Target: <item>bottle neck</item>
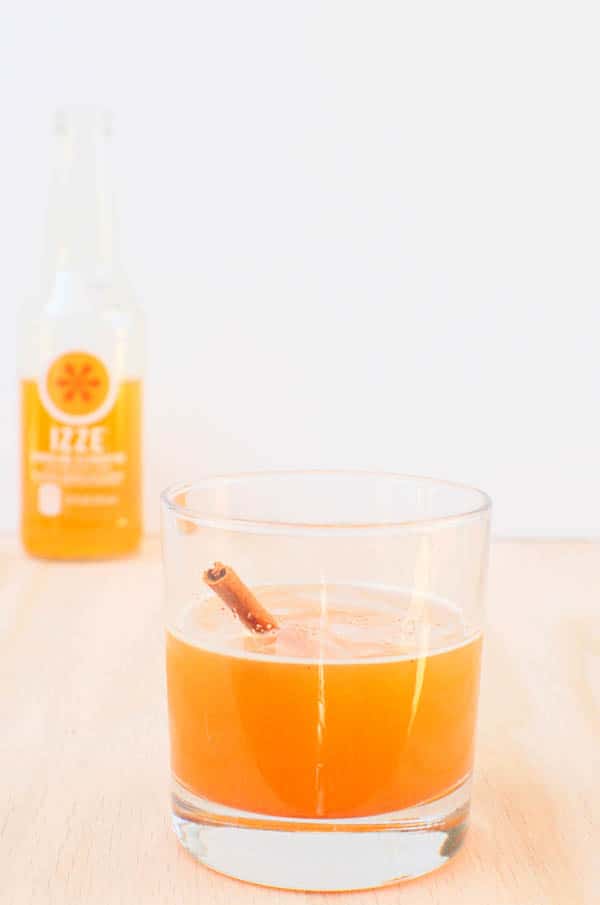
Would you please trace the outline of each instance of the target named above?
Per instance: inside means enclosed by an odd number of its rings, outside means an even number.
[[[113,282],[120,272],[111,152],[111,124],[109,115],[104,110],[83,108],[63,110],[57,114],[55,134],[55,158],[48,217],[45,277],[52,284],[69,276],[88,285],[103,285]]]

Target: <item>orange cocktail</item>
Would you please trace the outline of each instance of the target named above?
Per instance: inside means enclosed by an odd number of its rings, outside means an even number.
[[[179,784],[200,798],[243,811],[283,817],[326,818],[360,817],[397,811],[444,796],[468,778],[472,765],[481,645],[479,633],[469,633],[458,610],[438,599],[358,586],[291,586],[256,589],[257,596],[277,618],[281,628],[275,633],[251,636],[215,596],[191,604],[167,632],[167,668],[173,771]]]

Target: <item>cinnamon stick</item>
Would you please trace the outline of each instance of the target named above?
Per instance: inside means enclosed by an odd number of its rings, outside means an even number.
[[[205,571],[203,577],[205,582],[227,605],[239,618],[248,629],[257,633],[263,633],[279,628],[278,624],[275,618],[262,606],[253,593],[243,582],[232,568],[220,562],[215,562],[212,568]]]

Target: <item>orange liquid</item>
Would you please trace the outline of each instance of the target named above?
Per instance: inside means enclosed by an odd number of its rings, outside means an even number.
[[[320,663],[315,650],[319,632],[290,628],[289,656],[284,657],[263,638],[229,641],[232,651],[202,648],[181,635],[198,635],[184,626],[167,634],[167,667],[173,772],[180,783],[198,796],[241,810],[288,817],[356,817],[395,811],[442,796],[468,776],[472,766],[481,644],[481,637],[465,638],[440,650],[412,656],[406,650],[424,643],[423,636],[395,644],[388,614],[382,619],[381,642],[377,640],[377,626],[366,645],[357,640],[380,611],[367,608],[363,600],[350,619],[330,613],[327,631],[332,639],[338,637],[337,618],[354,636],[330,643]],[[263,589],[261,598],[278,617],[282,626],[293,620],[293,608],[282,613],[274,603],[286,589]],[[228,611],[212,621],[213,632],[219,619],[230,619]],[[434,615],[438,622],[445,614],[438,606]],[[398,656],[389,653],[390,644],[398,648]]]
[[[41,403],[36,381],[24,380],[21,385],[22,431],[22,472],[21,531],[24,548],[33,555],[55,559],[102,558],[130,553],[138,547],[141,534],[141,384],[139,380],[123,381],[112,409],[96,426],[102,429],[102,450],[94,449],[86,432],[71,430],[67,433],[48,413]],[[51,505],[41,502],[48,487],[51,495]]]

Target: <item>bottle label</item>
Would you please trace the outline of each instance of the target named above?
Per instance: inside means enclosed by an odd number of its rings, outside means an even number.
[[[86,425],[99,420],[110,411],[114,404],[117,390],[116,381],[112,380],[108,369],[98,357],[85,352],[68,352],[51,361],[38,382],[39,395],[45,409],[51,417],[66,424],[77,425]]]
[[[139,518],[140,424],[140,380],[117,380],[113,370],[97,356],[84,351],[69,351],[50,360],[37,381],[23,381],[24,481],[25,511],[47,519],[65,518],[81,525],[93,526],[93,522],[111,515],[117,526],[126,527],[129,520]]]

